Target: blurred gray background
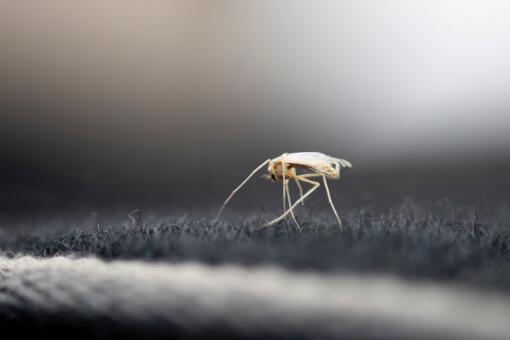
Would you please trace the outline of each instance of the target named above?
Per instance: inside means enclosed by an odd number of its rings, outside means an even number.
[[[509,1],[476,0],[228,1],[136,1],[94,0],[78,2],[62,1],[0,1],[0,216],[35,214],[72,209],[107,209],[114,207],[194,208],[219,206],[226,194],[263,160],[291,151],[319,151],[351,160],[355,167],[338,183],[332,185],[341,206],[371,197],[402,199],[418,195],[451,196],[482,201],[508,194],[510,103],[510,5]],[[279,206],[280,187],[257,178],[236,204],[259,209],[261,204]]]

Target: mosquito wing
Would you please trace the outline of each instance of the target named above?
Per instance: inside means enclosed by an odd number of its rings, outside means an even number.
[[[341,166],[350,168],[352,165],[347,161],[342,159],[336,158],[317,152],[299,152],[297,153],[289,153],[282,156],[286,163],[304,166],[309,168],[317,172],[322,173],[328,176],[328,177],[337,178],[339,174],[339,169],[337,163]]]

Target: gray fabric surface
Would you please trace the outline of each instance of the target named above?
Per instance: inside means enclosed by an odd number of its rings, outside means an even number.
[[[209,266],[195,263],[169,264],[148,263],[139,261],[119,261],[107,262],[94,258],[73,259],[66,257],[38,259],[32,257],[0,258],[0,318],[4,320],[64,318],[86,325],[87,320],[106,320],[102,327],[137,330],[146,334],[167,334],[177,330],[184,336],[206,336],[215,330],[234,337],[339,338],[412,338],[506,339],[510,333],[510,297],[504,294],[434,283],[415,283],[386,276],[357,276],[296,272],[270,267],[246,268],[235,266]],[[100,337],[106,329],[87,330]]]

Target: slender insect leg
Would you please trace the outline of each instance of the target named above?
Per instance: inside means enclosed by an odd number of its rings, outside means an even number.
[[[289,187],[289,179],[286,183],[286,190],[287,198],[289,206],[290,208],[292,205],[292,204]],[[299,231],[302,231],[300,226],[296,219],[292,208],[291,213],[291,215],[293,220],[297,227]]]
[[[321,177],[322,175],[323,174],[313,173],[309,173],[307,174],[303,174],[295,177],[299,177],[301,179],[306,178]],[[302,191],[302,187],[299,180],[296,178],[294,178],[298,187],[300,190],[300,197],[302,197],[303,196]],[[301,204],[304,205],[304,200],[303,201],[302,199]]]
[[[300,179],[309,178],[317,177],[321,177],[324,175],[321,173],[309,173],[307,174],[303,174],[295,177],[299,177]]]
[[[343,228],[341,220],[332,201],[326,178],[325,176],[321,176],[323,177],[324,186],[327,194],[328,200],[335,215],[337,220],[340,227],[340,230],[343,231]]]
[[[283,205],[283,212],[287,211],[286,210],[286,165],[284,161],[282,160],[281,164],[282,172],[282,187]]]
[[[294,178],[296,184],[299,190],[300,196],[301,198],[303,195],[303,191],[302,187],[300,183],[297,179]],[[301,203],[304,207],[304,201],[303,201]]]
[[[296,176],[297,179],[311,184],[314,186],[299,199],[285,212],[280,216],[262,226],[266,227],[278,222],[287,216],[291,211],[293,209],[300,203],[308,196],[320,186],[320,183],[309,180],[300,176]]]
[[[213,221],[213,224],[217,222],[223,210],[227,204],[230,200],[241,187],[258,171],[262,168],[269,162],[270,162],[270,158],[261,164],[254,170],[252,172],[237,188],[232,191],[232,192],[227,198],[220,209],[217,215]]]

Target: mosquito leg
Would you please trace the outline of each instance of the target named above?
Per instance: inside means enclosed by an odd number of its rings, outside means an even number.
[[[323,177],[324,187],[327,194],[328,200],[335,215],[337,220],[340,227],[340,230],[343,231],[343,228],[341,220],[332,201],[326,178],[325,176],[321,176]]]
[[[304,174],[294,177],[296,178],[294,178],[298,187],[300,191],[300,197],[304,196],[303,195],[302,191],[302,187],[299,180],[296,177],[299,177],[300,179],[314,177],[321,177],[322,175],[323,174],[313,173],[307,173],[309,174]],[[304,201],[305,200],[301,201],[301,204],[304,205]]]
[[[320,173],[309,173],[307,174],[303,174],[295,177],[299,177],[301,180],[305,178],[321,177],[324,175]]]
[[[261,169],[269,162],[270,162],[270,158],[261,164],[254,170],[252,172],[237,188],[235,188],[232,192],[227,198],[220,209],[217,215],[213,221],[213,224],[217,222],[223,210],[227,204],[230,200],[235,194],[255,173]]]
[[[297,179],[294,178],[296,184],[299,190],[300,196],[301,198],[303,195],[303,191],[302,187],[300,183]],[[304,201],[303,201],[301,203],[304,207]]]
[[[282,160],[281,164],[282,172],[282,187],[283,205],[283,212],[287,211],[286,210],[286,165],[284,161]]]
[[[286,190],[287,198],[289,206],[290,208],[292,205],[290,194],[289,185],[289,181],[287,181],[286,186]],[[297,227],[300,232],[302,231],[300,226],[296,219],[292,208],[291,210],[291,215],[293,220]]]
[[[320,183],[309,180],[300,176],[296,176],[297,179],[302,181],[307,182],[313,185],[314,186],[299,199],[285,212],[280,216],[269,222],[262,226],[264,227],[269,226],[278,222],[287,216],[292,210],[293,209],[307,197],[320,186]]]

